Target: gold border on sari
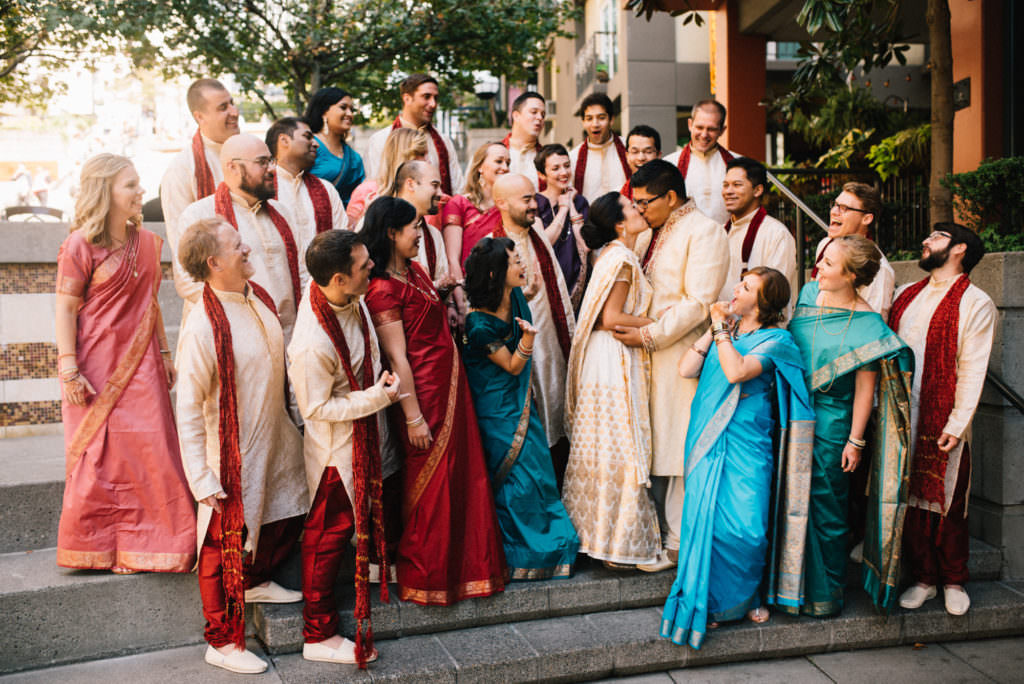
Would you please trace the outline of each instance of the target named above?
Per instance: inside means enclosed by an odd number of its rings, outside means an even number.
[[[194,564],[195,553],[164,553],[129,551],[79,551],[57,548],[56,562],[58,566],[77,569],[109,569],[115,567],[154,572],[172,572],[185,573],[190,572]]]
[[[437,436],[425,462],[417,476],[416,480],[409,494],[406,498],[405,510],[407,519],[410,512],[418,503],[435,472],[449,444],[453,426],[453,418],[458,399],[458,382],[460,375],[460,359],[457,350],[452,349],[452,355],[453,361],[445,415],[441,430]]]
[[[526,395],[523,408],[522,408],[516,430],[509,448],[493,479],[493,485],[495,489],[500,488],[516,463],[522,449],[528,431],[532,396],[532,373],[533,367],[531,362],[530,375],[528,379]]]
[[[466,582],[458,585],[452,590],[429,590],[406,587],[399,584],[398,592],[400,600],[413,602],[423,605],[449,605],[455,602],[468,598],[488,596],[504,589],[504,579],[502,577]]]

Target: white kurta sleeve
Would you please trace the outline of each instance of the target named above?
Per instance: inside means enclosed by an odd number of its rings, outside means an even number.
[[[375,386],[366,390],[348,391],[348,383],[344,381],[344,392],[335,394],[335,373],[339,371],[337,356],[333,354],[329,356],[314,347],[303,347],[290,357],[289,374],[301,415],[306,420],[329,422],[352,421],[371,415],[387,407],[391,403],[382,387]],[[370,362],[368,357],[364,362]]]
[[[207,440],[204,405],[217,391],[218,386],[216,356],[212,344],[204,344],[200,336],[193,331],[186,329],[183,334],[177,363],[176,414],[180,450],[184,470],[194,497],[198,501],[209,496],[224,492],[219,479],[208,463],[206,450]]]
[[[448,152],[450,181],[453,194],[461,193],[463,189],[465,181],[464,174],[458,159],[458,155],[453,142],[445,136],[444,141]]]
[[[957,357],[957,378],[954,405],[943,431],[957,437],[962,437],[972,419],[980,399],[986,376],[997,316],[997,309],[991,300],[986,295],[983,300],[976,302],[967,313],[968,317],[963,326]]]

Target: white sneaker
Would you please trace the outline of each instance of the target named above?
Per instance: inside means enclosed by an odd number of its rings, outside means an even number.
[[[270,580],[266,585],[259,585],[245,591],[244,600],[247,603],[273,603],[278,604],[302,602],[302,592],[285,588]]]
[[[211,645],[209,645],[203,658],[207,664],[240,674],[260,674],[267,670],[268,664],[262,659],[251,651],[237,648],[228,654],[223,654]]]
[[[342,664],[357,664],[355,652],[355,643],[346,638],[338,648],[330,648],[325,642],[313,643],[305,643],[303,647],[303,658],[312,661]],[[367,657],[366,662],[374,662],[378,657],[378,653],[376,649]]]
[[[929,586],[925,587],[915,584],[902,593],[899,600],[899,605],[906,609],[918,609],[928,600],[933,599],[937,594],[936,586]]]
[[[966,614],[970,606],[970,598],[964,589],[960,587],[954,587],[946,586],[944,590],[945,608],[948,613],[952,615],[959,616]]]

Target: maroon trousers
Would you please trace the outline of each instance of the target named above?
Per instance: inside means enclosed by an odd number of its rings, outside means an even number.
[[[329,467],[324,470],[310,511],[305,521],[302,548],[302,587],[304,602],[303,616],[304,622],[303,635],[306,643],[319,643],[338,633],[339,615],[334,589],[342,559],[355,530],[355,517],[350,501],[336,467]]]
[[[914,507],[909,508],[906,516],[903,538],[905,555],[909,563],[912,578],[915,582],[928,585],[964,585],[968,580],[969,535],[966,517],[967,494],[970,475],[970,448],[965,442],[962,454],[953,497],[950,508],[946,516]]]
[[[208,643],[217,649],[232,643],[226,619],[226,604],[222,574],[222,532],[220,514],[214,510],[199,556],[197,573],[204,616],[206,620],[204,636]],[[248,589],[270,580],[274,571],[290,554],[301,530],[302,517],[295,517],[262,525],[258,546],[255,553],[248,556],[244,562],[245,587]]]

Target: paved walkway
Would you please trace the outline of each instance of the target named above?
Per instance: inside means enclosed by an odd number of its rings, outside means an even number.
[[[978,682],[1012,684],[1024,681],[1024,637],[1016,637],[829,653],[796,658],[750,662],[678,670],[602,681],[622,684],[731,683],[754,682],[761,684],[822,684],[833,682],[841,684],[966,683]],[[295,678],[271,665],[267,673],[258,677],[242,677],[206,665],[202,659],[205,646],[190,646],[170,650],[21,673],[0,677],[0,684],[111,684],[115,682],[130,682],[134,684],[211,684],[246,681],[268,684],[302,684],[304,677]],[[329,679],[338,682],[368,680],[350,666],[338,666],[337,674]],[[254,642],[249,646],[266,657]]]
[[[996,682],[1000,684],[1013,684],[1024,682],[1024,636],[959,642],[837,652],[776,660],[759,661],[677,670],[667,672],[604,680],[621,684],[706,684],[756,682],[760,684],[826,684],[832,682],[840,684],[900,684]]]

